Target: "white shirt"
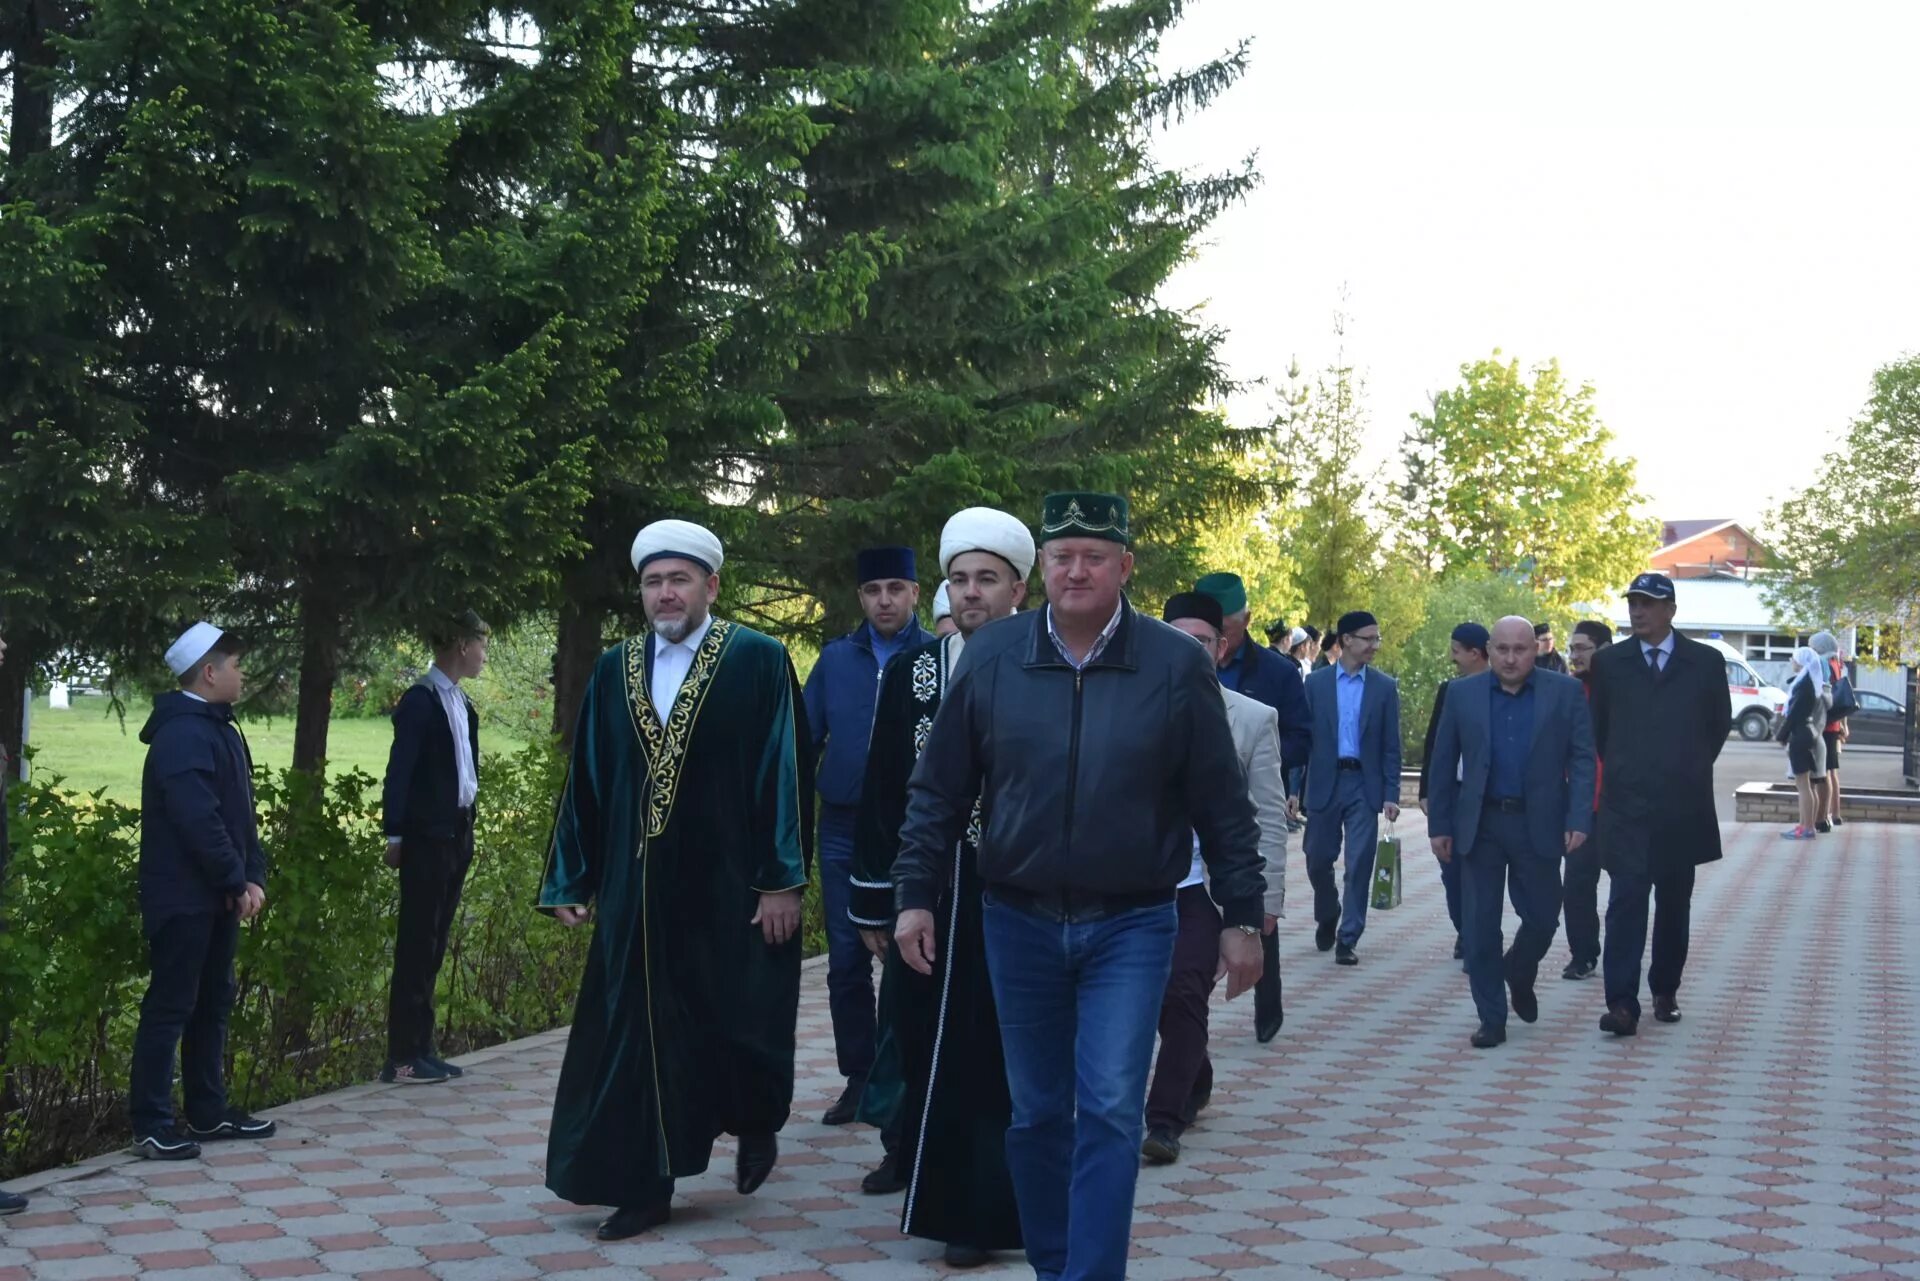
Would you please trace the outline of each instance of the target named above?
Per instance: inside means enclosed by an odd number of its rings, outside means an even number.
[[[430,666],[427,676],[438,697],[453,737],[458,783],[457,808],[467,809],[472,807],[477,796],[477,770],[469,734],[469,710],[466,698],[460,691],[457,683],[435,666]]]
[[[1661,651],[1658,670],[1663,673],[1668,669],[1675,649],[1675,641],[1676,633],[1670,631],[1659,645],[1651,645],[1643,640],[1640,642],[1642,662],[1651,666],[1650,653],[1655,650]]]
[[[665,725],[699,647],[710,629],[712,622],[711,616],[679,643],[670,643],[656,633],[654,654],[650,676],[649,695],[658,720]]]
[[[1203,884],[1205,880],[1204,863],[1200,853],[1200,842],[1197,831],[1194,836],[1192,858],[1188,877],[1179,883],[1178,889],[1183,889],[1195,885]]]

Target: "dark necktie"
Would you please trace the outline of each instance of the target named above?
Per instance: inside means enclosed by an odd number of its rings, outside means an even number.
[[[1663,651],[1657,648],[1649,649],[1647,656],[1650,666],[1656,675],[1661,671],[1661,660]]]

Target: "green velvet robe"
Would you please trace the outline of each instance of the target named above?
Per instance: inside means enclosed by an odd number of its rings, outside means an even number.
[[[601,656],[586,690],[538,907],[595,905],[594,932],[557,1090],[548,1154],[547,1187],[575,1204],[640,1205],[664,1179],[705,1171],[717,1135],[777,1132],[788,1118],[792,1098],[801,939],[770,948],[752,923],[760,893],[804,887],[810,856],[809,779],[796,747],[801,690],[781,644],[743,626],[715,619],[662,727],[647,693],[655,638],[629,640]]]

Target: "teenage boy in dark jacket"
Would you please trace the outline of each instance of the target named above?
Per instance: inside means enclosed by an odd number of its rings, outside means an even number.
[[[258,914],[264,905],[265,856],[258,839],[249,752],[231,711],[243,688],[238,639],[202,621],[186,631],[165,654],[181,688],[159,696],[139,737],[149,748],[143,774],[139,888],[143,924],[153,966],[133,1048],[129,1108],[136,1149],[143,1157],[172,1160],[197,1158],[203,1141],[269,1138],[275,1125],[229,1108],[223,1078],[224,1045],[232,1002],[239,923]],[[176,1055],[180,1060],[186,1127],[176,1124],[171,1089]]]
[[[399,870],[400,902],[390,994],[388,1059],[379,1079],[389,1083],[438,1083],[463,1074],[462,1069],[438,1057],[433,1046],[433,995],[474,851],[474,817],[480,755],[478,718],[459,682],[479,675],[485,664],[491,628],[471,609],[436,627],[428,637],[436,655],[427,673],[403,694],[392,715],[395,731],[384,788],[384,817],[388,864]]]

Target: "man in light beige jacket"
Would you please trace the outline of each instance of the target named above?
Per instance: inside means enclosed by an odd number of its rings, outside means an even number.
[[[1221,913],[1210,896],[1196,842],[1193,870],[1178,892],[1179,932],[1159,1022],[1161,1048],[1146,1103],[1147,1134],[1141,1151],[1150,1164],[1166,1164],[1178,1159],[1181,1135],[1208,1102],[1213,1071],[1207,1053],[1209,1000],[1218,976],[1218,942],[1222,926]],[[1266,882],[1264,934],[1271,936],[1283,911],[1287,821],[1277,712],[1268,705],[1222,688],[1231,732],[1256,810]],[[1223,646],[1223,619],[1219,602],[1206,595],[1185,592],[1168,600],[1163,619],[1192,637],[1218,659]]]

